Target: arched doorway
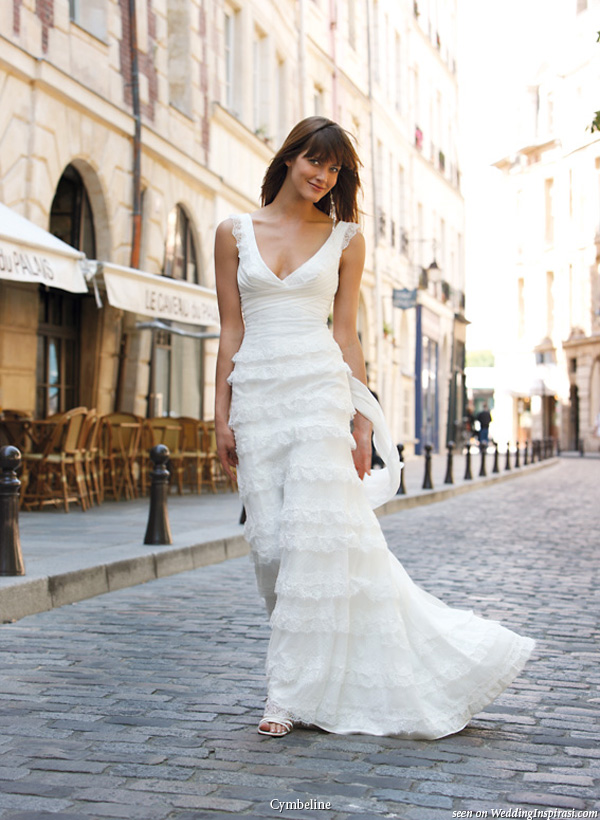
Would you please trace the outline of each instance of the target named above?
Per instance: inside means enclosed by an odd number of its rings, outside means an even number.
[[[185,416],[202,419],[204,412],[204,344],[202,339],[195,338],[192,334],[206,329],[202,327],[169,322],[173,330],[160,329],[153,332],[148,403],[148,416]],[[199,265],[198,242],[192,221],[182,205],[178,203],[170,212],[167,222],[163,275],[195,284],[201,284],[202,274]]]
[[[81,362],[81,346],[82,308],[85,297],[41,286],[39,295],[36,372],[36,416],[41,418],[73,408],[81,403],[82,397]],[[93,215],[89,197],[81,174],[70,164],[63,173],[57,186],[50,210],[49,231],[68,244],[86,253],[89,258],[96,258],[96,240]]]

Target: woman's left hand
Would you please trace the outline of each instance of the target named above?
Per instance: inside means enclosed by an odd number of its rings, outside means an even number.
[[[371,474],[372,447],[371,442],[372,424],[363,416],[359,412],[354,415],[353,428],[353,436],[356,442],[357,446],[353,453],[353,461],[360,479],[362,480],[365,474]]]

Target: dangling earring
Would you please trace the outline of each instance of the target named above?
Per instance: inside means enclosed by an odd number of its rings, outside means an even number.
[[[328,194],[329,200],[329,216],[333,221],[335,226],[336,220],[336,210],[334,200],[330,190]]]

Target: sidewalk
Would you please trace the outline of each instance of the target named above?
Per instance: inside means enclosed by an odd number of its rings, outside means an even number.
[[[98,595],[240,556],[250,552],[239,521],[241,505],[237,494],[226,493],[217,495],[170,496],[168,503],[173,545],[161,547],[143,545],[149,503],[147,498],[122,503],[108,502],[85,513],[74,507],[69,514],[56,510],[20,513],[21,542],[26,574],[21,577],[0,577],[0,622],[6,622]],[[405,466],[406,496],[398,496],[376,511],[379,516],[430,503],[550,466],[558,459],[549,459],[524,468],[505,470],[505,457],[500,456],[500,474],[479,478],[480,456],[472,456],[473,481],[464,481],[464,455],[454,458],[454,485],[444,485],[446,457],[440,454],[432,457],[433,490],[422,490],[425,457],[408,457]],[[493,456],[487,456],[487,471],[491,473]]]

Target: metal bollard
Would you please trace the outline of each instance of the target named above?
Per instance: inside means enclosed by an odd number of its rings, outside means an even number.
[[[515,462],[514,464],[515,468],[520,468],[521,464],[520,463],[520,448],[518,440],[516,444],[515,457]]]
[[[528,440],[526,440],[524,446],[524,466],[527,466],[529,463],[529,455]]]
[[[247,517],[245,506],[243,506],[241,512],[239,522],[240,526],[241,525],[245,524]]]
[[[579,440],[579,448],[578,446],[579,452],[581,457],[584,457],[584,440],[585,439],[581,438]]]
[[[397,444],[397,448],[400,460],[402,467],[400,474],[400,483],[396,495],[406,495],[406,490],[404,476],[405,469],[404,468],[404,460],[403,456],[404,446],[403,444]]]
[[[483,443],[480,443],[480,453],[481,459],[480,466],[479,477],[484,477],[487,475],[486,468],[486,462],[487,444]]]
[[[470,443],[467,443],[466,448],[465,472],[464,476],[464,480],[472,480],[473,476],[472,477],[471,464],[471,447]]]
[[[169,522],[167,506],[169,472],[165,465],[169,458],[170,453],[168,447],[162,444],[157,444],[150,451],[150,458],[153,463],[154,468],[151,474],[150,503],[148,522],[144,541],[145,545],[161,545],[172,544],[172,539]]]
[[[494,440],[494,461],[493,466],[492,473],[496,474],[500,472],[499,465],[499,453],[498,442]]]
[[[425,450],[425,468],[424,479],[422,489],[434,489],[433,484],[431,472],[431,466],[432,460],[431,453],[433,448],[431,444],[425,444],[424,448]]]
[[[444,481],[445,484],[454,484],[453,473],[453,452],[455,444],[452,440],[447,443],[447,466],[446,473]]]
[[[18,516],[19,512],[19,492],[21,483],[16,474],[21,462],[21,453],[15,446],[8,446],[0,447],[0,576],[17,576],[26,574],[21,551]]]
[[[505,470],[509,471],[510,469],[511,471],[510,452],[510,442],[507,442],[506,459],[505,466]]]

